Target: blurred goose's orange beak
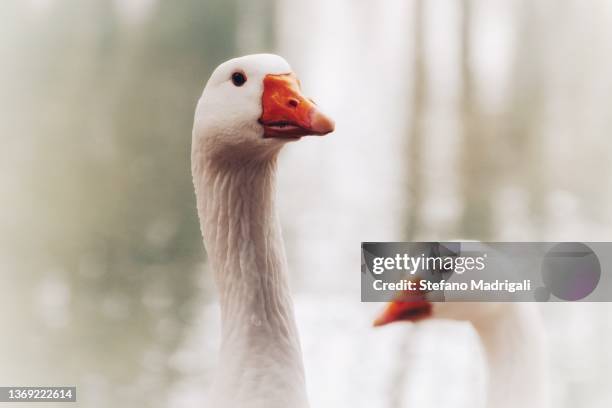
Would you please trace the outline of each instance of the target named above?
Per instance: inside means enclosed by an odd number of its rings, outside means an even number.
[[[335,127],[334,121],[319,110],[313,101],[302,95],[299,83],[295,75],[291,74],[266,75],[263,82],[264,87],[262,98],[262,114],[259,121],[264,128],[264,138],[298,138],[309,135],[324,135],[333,131]]]
[[[432,303],[426,299],[426,294],[418,289],[413,291],[406,291],[402,293],[394,300],[388,303],[382,313],[374,322],[375,327],[384,325],[395,322],[404,321],[409,321],[414,322],[428,318],[432,315]],[[414,281],[418,282],[418,278]]]
[[[432,313],[432,303],[422,299],[421,300],[407,301],[393,301],[388,304],[382,313],[374,322],[374,326],[380,326],[399,321],[408,321],[415,322],[430,317]]]

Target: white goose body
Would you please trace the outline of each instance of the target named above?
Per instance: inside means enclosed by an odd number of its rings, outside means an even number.
[[[537,305],[530,303],[510,303],[458,302],[430,303],[426,301],[406,302],[399,301],[390,303],[374,324],[378,326],[398,321],[417,321],[425,319],[447,319],[469,322],[474,328],[482,344],[488,371],[485,403],[487,408],[546,408],[548,404],[547,351],[545,347],[545,335]]]
[[[467,321],[471,323],[482,342],[488,369],[487,408],[546,408],[548,403],[547,354],[545,346],[545,337],[540,315],[536,305],[532,303],[447,303],[435,305],[433,312],[435,317]]]
[[[333,130],[333,122],[317,111],[314,105],[299,94],[299,87],[292,79],[290,66],[279,56],[260,54],[230,60],[217,68],[208,82],[196,109],[192,147],[192,172],[202,233],[210,265],[214,271],[221,306],[222,334],[220,357],[209,406],[219,408],[308,408],[300,344],[288,282],[287,265],[280,225],[275,208],[275,178],[278,153],[286,142],[310,134],[324,134]],[[279,103],[279,97],[286,94],[291,101]]]

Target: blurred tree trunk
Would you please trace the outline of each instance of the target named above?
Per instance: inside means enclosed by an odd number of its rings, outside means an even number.
[[[526,192],[530,226],[529,231],[537,236],[517,237],[517,239],[540,239],[545,229],[545,201],[547,193],[544,167],[546,154],[541,133],[542,110],[545,96],[542,83],[544,64],[541,53],[544,48],[542,27],[548,26],[537,14],[533,3],[527,0],[518,3],[519,10],[517,14],[518,28],[517,43],[512,82],[512,94],[510,100],[509,116],[507,121],[509,128],[508,137],[513,150],[509,155],[511,159],[506,162],[508,179],[524,188]]]
[[[490,143],[486,130],[486,123],[481,111],[476,93],[475,77],[471,61],[473,51],[472,48],[471,29],[473,25],[475,0],[462,0],[461,4],[460,61],[462,88],[460,99],[460,111],[462,123],[461,164],[461,190],[464,202],[464,207],[460,225],[460,233],[462,237],[473,239],[485,240],[492,235],[491,226],[492,211],[490,199],[492,183],[491,182],[493,169],[488,147]]]
[[[408,126],[408,140],[407,144],[409,161],[408,166],[408,200],[409,204],[406,231],[406,239],[410,241],[418,238],[422,231],[422,225],[421,221],[424,190],[423,185],[423,132],[427,86],[426,80],[424,32],[425,28],[425,0],[416,0],[411,11],[413,40],[413,73],[410,122]],[[401,408],[406,406],[404,390],[408,383],[409,371],[406,363],[409,359],[411,337],[407,333],[399,340],[399,347],[396,353],[397,359],[390,377],[389,396],[389,408]]]
[[[408,178],[409,203],[406,236],[406,240],[413,240],[422,233],[422,210],[424,190],[422,170],[424,166],[423,159],[423,132],[426,96],[426,79],[424,36],[424,0],[417,0],[414,5],[413,16],[413,74],[411,102],[411,111],[408,136],[408,157],[410,157],[408,164],[409,171]]]

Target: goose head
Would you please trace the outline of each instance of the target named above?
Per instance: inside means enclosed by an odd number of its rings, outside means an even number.
[[[223,63],[215,69],[205,87],[196,109],[193,133],[194,148],[204,154],[229,159],[233,158],[248,159],[268,157],[279,151],[282,146],[288,142],[298,140],[303,136],[312,135],[321,136],[334,131],[334,122],[320,110],[314,102],[302,94],[299,80],[287,62],[281,57],[270,54],[257,54],[232,59]]]
[[[396,297],[386,305],[384,309],[374,321],[374,326],[382,326],[390,323],[399,322],[418,322],[423,320],[436,319],[441,319],[476,322],[483,321],[496,317],[502,308],[502,303],[492,302],[470,302],[444,301],[444,297],[434,292],[426,292],[418,290],[399,292]],[[415,277],[414,281],[418,283],[420,279]],[[442,272],[443,276],[448,276],[446,272]]]
[[[396,322],[417,322],[434,318],[441,319],[476,322],[483,321],[494,318],[500,313],[503,308],[504,303],[490,302],[436,302],[429,299],[426,295],[418,294],[413,294],[407,297],[400,296],[399,298],[388,303],[380,315],[374,320],[374,326],[380,326]]]

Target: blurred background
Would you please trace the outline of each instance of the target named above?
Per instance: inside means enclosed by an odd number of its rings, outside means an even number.
[[[326,139],[301,141],[285,148],[280,164],[279,201],[313,407],[473,406],[470,396],[483,374],[476,339],[466,324],[398,325],[376,332],[370,323],[382,305],[359,303],[360,241],[479,239],[493,241],[565,240],[578,241],[610,240],[612,232],[612,41],[612,0],[397,0],[381,2],[361,0],[265,0],[256,2],[233,0],[2,0],[0,11],[0,385],[78,385],[78,407],[201,407],[215,369],[219,332],[217,301],[199,232],[189,164],[193,110],[209,74],[220,62],[237,55],[260,52],[280,53],[292,64],[306,90],[337,119],[337,132]],[[612,371],[612,308],[607,304],[552,304],[541,307],[549,337],[552,400],[555,407],[610,407],[612,395],[606,380]],[[421,360],[419,387],[410,384],[410,375],[399,385],[396,374]]]

